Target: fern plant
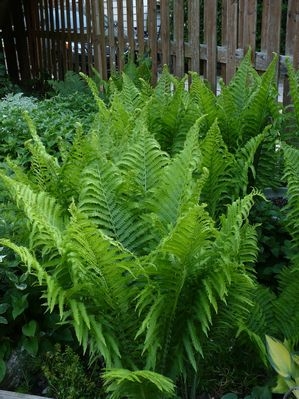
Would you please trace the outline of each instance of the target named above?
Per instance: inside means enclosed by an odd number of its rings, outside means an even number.
[[[232,152],[227,145],[217,122],[199,112],[204,103],[199,94],[195,106],[183,88],[183,82],[171,81],[166,70],[161,81],[152,94],[146,89],[139,89],[124,75],[121,91],[115,87],[109,108],[98,96],[93,83],[87,79],[96,99],[98,115],[90,132],[86,136],[79,125],[73,144],[56,156],[49,155],[28,118],[32,139],[27,145],[32,155],[31,169],[27,171],[11,162],[9,174],[2,170],[0,177],[13,199],[28,219],[30,233],[28,245],[20,245],[7,238],[1,238],[0,243],[14,250],[43,288],[43,299],[50,312],[57,308],[62,322],[71,324],[84,351],[89,351],[91,360],[103,359],[107,372],[103,375],[109,392],[116,398],[121,397],[120,385],[128,397],[141,397],[149,392],[162,397],[173,394],[173,383],[182,381],[177,390],[181,396],[193,398],[200,387],[200,371],[205,363],[204,354],[217,354],[225,339],[229,341],[244,324],[251,333],[248,321],[257,288],[253,267],[258,251],[256,229],[247,219],[258,192],[249,188],[248,171],[254,168],[254,157],[265,136],[266,131],[248,139],[242,149]],[[171,129],[183,123],[182,108],[193,115],[192,123],[170,136]],[[195,84],[200,92],[208,93],[195,77]],[[169,114],[160,113],[159,102]],[[195,86],[190,94],[197,96]],[[163,99],[157,95],[164,92]],[[210,95],[210,108],[213,101]]]

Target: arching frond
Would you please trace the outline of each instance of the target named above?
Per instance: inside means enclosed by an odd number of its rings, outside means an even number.
[[[110,393],[110,399],[120,399],[124,397],[124,395],[129,399],[150,398],[161,399],[173,397],[175,387],[172,381],[168,378],[160,374],[147,370],[140,370],[132,371],[124,369],[107,369],[102,375],[106,392]]]
[[[200,111],[200,115],[206,115],[206,121],[207,125],[205,131],[207,131],[214,122],[218,115],[218,111],[216,101],[216,97],[214,93],[209,89],[207,85],[199,75],[195,72],[191,72],[192,83],[191,84],[189,94],[190,92],[190,100],[198,105]]]
[[[127,202],[122,187],[123,181],[121,175],[120,170],[110,162],[102,159],[98,159],[85,168],[82,174],[82,188],[79,200],[79,209],[91,219],[106,234],[110,237],[119,242],[126,248],[131,251],[140,251],[145,246],[146,248],[146,242],[152,238],[148,227],[143,222],[142,218],[138,217],[138,212],[131,203]]]
[[[292,237],[292,241],[296,248],[298,248],[299,242],[299,222],[298,224],[299,216],[299,150],[293,147],[284,144],[282,148],[283,148],[284,160],[284,178],[287,182],[288,197],[287,212],[287,227]]]
[[[53,192],[57,191],[59,176],[60,168],[57,159],[49,154],[46,149],[40,138],[37,134],[36,129],[32,121],[27,113],[25,113],[24,116],[27,122],[32,137],[32,141],[27,142],[27,146],[32,154],[31,159],[31,169],[33,177],[33,180],[41,190]]]
[[[233,180],[233,184],[235,185],[235,190],[236,196],[241,195],[245,195],[249,188],[255,187],[256,170],[255,165],[258,161],[259,151],[265,137],[267,127],[264,132],[260,134],[250,138],[245,144],[245,145],[238,150],[235,156],[236,160],[236,167],[235,176]]]
[[[119,94],[121,100],[126,110],[131,113],[134,113],[136,109],[138,109],[141,105],[145,105],[141,103],[141,95],[139,90],[131,79],[124,73],[122,75],[122,82],[123,82],[121,91]]]
[[[24,211],[31,224],[30,244],[31,248],[35,248],[39,247],[42,252],[46,253],[54,248],[59,252],[61,251],[61,243],[63,231],[67,220],[64,211],[55,199],[45,192],[41,191],[36,193],[28,186],[2,174],[0,174],[0,177],[11,193],[19,208]]]
[[[169,227],[175,225],[177,219],[180,213],[191,205],[190,201],[194,201],[194,194],[193,189],[198,188],[194,183],[193,178],[193,173],[198,169],[200,161],[200,155],[198,143],[198,134],[201,118],[200,118],[189,131],[185,144],[184,149],[172,159],[170,163],[163,169],[163,174],[159,183],[156,187],[153,193],[153,197],[151,203],[151,210],[155,215],[156,221],[160,228],[165,232],[169,230]],[[196,204],[199,199],[197,196]]]
[[[273,110],[276,109],[276,116],[278,116],[279,108],[278,104],[276,100],[277,96],[277,89],[274,85],[278,57],[276,54],[271,62],[266,71],[263,75],[260,83],[250,96],[247,105],[242,113],[242,126],[241,137],[243,142],[248,140],[253,137],[262,132],[266,125],[270,123]]]
[[[147,130],[143,123],[143,118],[140,122],[136,122],[136,130],[132,136],[131,143],[118,164],[119,169],[121,170],[127,183],[132,187],[132,194],[136,197],[131,200],[139,201],[148,197],[152,190],[160,179],[162,173],[164,168],[169,162],[169,158],[167,154],[162,151],[159,144]]]
[[[205,185],[201,193],[201,200],[207,203],[208,207],[207,208],[213,218],[218,212],[222,210],[223,203],[228,200],[224,197],[229,193],[228,187],[230,186],[230,181],[233,177],[230,175],[234,162],[234,158],[229,152],[223,140],[223,139],[216,120],[209,130],[206,136],[200,144],[200,148],[202,155],[202,165],[208,169],[209,174]]]

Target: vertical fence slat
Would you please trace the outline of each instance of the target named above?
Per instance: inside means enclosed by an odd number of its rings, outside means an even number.
[[[125,30],[124,25],[124,18],[123,1],[121,0],[117,0],[117,4],[118,26],[118,51],[119,65],[119,69],[122,70],[124,66],[125,60],[124,61],[125,47],[125,39],[127,39]]]
[[[55,11],[54,4],[53,0],[49,0],[49,5],[48,14],[49,22],[48,20],[49,25],[49,29],[47,33],[47,34],[49,41],[49,54],[51,62],[50,67],[50,74],[51,78],[57,79],[56,66],[56,46],[55,35],[52,33],[55,31],[54,22],[54,15],[53,15]]]
[[[132,0],[126,0],[127,5],[126,9],[127,13],[127,31],[129,47],[130,51],[130,55],[131,59],[134,59],[135,47],[134,33],[133,18],[133,4]]]
[[[242,42],[240,43],[240,47],[244,49],[244,53],[246,53],[250,47],[252,51],[252,61],[254,61],[254,56],[256,48],[256,35],[257,13],[257,0],[244,0],[244,9],[242,21],[240,28],[243,34],[242,38]]]
[[[161,47],[162,55],[161,57],[162,65],[170,65],[170,30],[169,9],[169,4],[168,0],[161,0],[160,4],[161,20],[160,36],[161,40]]]
[[[72,44],[72,39],[70,26],[71,24],[71,13],[70,0],[66,0],[65,5],[65,9],[64,7],[65,13],[65,19],[67,36],[68,50],[68,57],[67,68],[71,70],[73,69],[73,63]]]
[[[154,0],[148,0],[148,28],[149,46],[150,54],[152,61],[152,81],[153,85],[156,81],[157,77],[157,30],[156,7],[156,1]]]
[[[281,15],[281,0],[264,0],[263,7],[262,27],[261,38],[261,51],[265,53],[266,63],[267,66],[270,63],[273,57],[273,52],[279,52],[280,46],[280,37]]]
[[[95,68],[100,74],[103,79],[107,79],[107,74],[106,51],[105,35],[104,20],[104,6],[102,1],[92,0],[92,11],[93,17],[92,21],[93,23],[92,40],[94,44],[94,64]]]
[[[109,49],[106,54],[108,53],[109,55],[109,60],[110,72],[115,71],[116,67],[116,50],[115,43],[114,20],[113,0],[107,0],[107,4],[108,24],[108,32],[106,28],[105,35],[105,40],[106,38],[106,34],[108,33],[108,43]]]
[[[36,34],[37,28],[36,7],[32,7],[32,2],[24,2],[27,24],[28,46],[31,77],[33,79],[37,77],[39,68],[39,64],[38,59],[39,61],[38,48],[38,40],[36,40],[37,35]]]
[[[189,18],[189,38],[192,57],[191,58],[191,70],[200,72],[200,0],[189,0],[189,7],[190,11]]]
[[[296,33],[294,39],[293,58],[293,63],[294,67],[298,69],[299,65],[299,6],[298,1],[296,2],[295,19],[296,20],[295,31]]]
[[[145,45],[144,40],[144,34],[145,30],[144,21],[144,1],[142,0],[138,0],[136,6],[137,18],[136,37],[137,35],[138,51],[139,57],[143,56],[145,50],[144,45]]]
[[[175,67],[174,71],[175,75],[179,76],[179,77],[183,76],[184,72],[184,0],[175,0],[174,3],[174,40],[175,62]]]
[[[93,63],[93,57],[92,42],[91,44],[92,38],[92,29],[91,31],[92,23],[91,3],[91,0],[86,0],[85,3],[86,20],[87,46],[87,67],[89,72]]]
[[[204,38],[207,49],[207,59],[205,67],[205,77],[209,82],[212,90],[216,93],[217,83],[217,22],[217,0],[205,0],[204,5]]]
[[[88,72],[87,71],[87,67],[86,40],[86,28],[85,24],[86,20],[84,17],[83,1],[81,0],[77,0],[76,9],[76,15],[78,12],[78,22],[79,26],[78,29],[79,37],[78,35],[79,46],[78,50],[79,54],[79,69],[84,73]],[[80,48],[81,46],[81,52],[80,50],[79,52]]]
[[[235,72],[236,68],[236,58],[237,36],[237,28],[238,6],[238,2],[235,0],[227,0],[227,13],[226,26],[227,36],[226,34],[227,40],[226,44],[227,52],[227,57],[225,77],[225,82],[228,84]]]
[[[299,56],[298,52],[299,42],[299,0],[289,0],[288,5],[287,17],[286,30],[286,35],[285,52],[286,56],[293,55],[293,64],[295,68],[299,68]]]

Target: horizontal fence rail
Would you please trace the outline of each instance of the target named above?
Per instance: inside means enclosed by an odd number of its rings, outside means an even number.
[[[264,71],[272,60],[274,53],[278,53],[280,62],[277,68],[277,79],[285,79],[285,59],[290,56],[295,67],[299,67],[299,0],[160,0],[10,0],[3,3],[0,20],[0,31],[8,72],[17,81],[35,80],[44,78],[63,79],[67,70],[90,72],[92,65],[105,80],[114,70],[121,71],[128,60],[139,60],[150,55],[152,68],[152,81],[155,82],[164,64],[168,65],[171,72],[178,76],[183,76],[189,70],[199,72],[216,92],[217,80],[220,75],[228,83],[245,54],[251,47],[253,64],[258,71]]]

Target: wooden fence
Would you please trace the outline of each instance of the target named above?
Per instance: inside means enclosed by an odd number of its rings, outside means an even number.
[[[138,58],[150,54],[152,61],[152,74],[154,83],[162,65],[167,64],[174,75],[181,76],[188,70],[197,71],[208,80],[212,88],[216,90],[217,76],[221,75],[228,83],[249,46],[253,51],[253,63],[258,71],[264,71],[271,60],[274,52],[281,54],[277,77],[282,79],[285,74],[285,56],[291,57],[295,66],[299,67],[299,0],[119,0],[2,0],[0,23],[0,30],[9,73],[15,81],[19,81],[47,77],[61,80],[67,70],[89,72],[92,64],[105,79],[112,70],[122,70],[126,61],[130,58]]]

